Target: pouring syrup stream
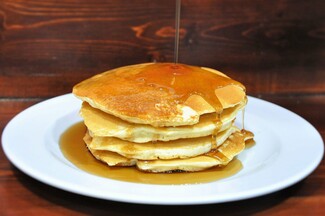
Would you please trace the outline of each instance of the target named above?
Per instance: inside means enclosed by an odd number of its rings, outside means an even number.
[[[179,36],[180,20],[180,16],[181,4],[181,0],[176,0],[176,4],[175,19],[175,38],[174,55],[174,63],[177,64],[178,62],[179,46]]]

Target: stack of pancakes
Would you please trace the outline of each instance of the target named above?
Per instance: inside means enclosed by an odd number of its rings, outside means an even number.
[[[247,102],[244,86],[220,72],[212,69],[172,63],[147,63],[122,67],[99,74],[84,81],[73,87],[73,94],[84,101],[80,111],[87,129],[84,140],[88,148],[94,157],[110,166],[135,166],[140,170],[150,172],[196,171],[216,166],[222,166],[226,165],[245,148],[245,140],[253,138],[252,134],[239,130],[234,124],[234,120],[238,112],[244,108]]]

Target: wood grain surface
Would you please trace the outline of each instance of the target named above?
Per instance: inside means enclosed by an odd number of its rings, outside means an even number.
[[[172,61],[174,41],[174,1],[139,1],[123,1],[87,0],[69,1],[35,0],[31,1],[17,0],[2,0],[0,6],[0,55],[1,75],[0,97],[50,97],[71,91],[71,86],[77,82],[96,73],[127,64],[131,64],[150,61]],[[249,92],[290,94],[295,93],[324,93],[325,75],[323,69],[325,65],[324,56],[324,30],[325,26],[324,1],[266,1],[254,0],[248,1],[236,0],[212,1],[183,1],[181,20],[180,62],[211,67],[221,70],[245,83]],[[11,85],[17,86],[8,90]]]
[[[93,75],[120,66],[153,61],[164,62],[173,60],[175,0],[58,0],[0,0],[0,134],[12,117],[28,107],[46,99],[71,92],[72,86],[80,81]],[[245,84],[248,94],[276,103],[300,115],[314,125],[325,140],[325,0],[276,0],[272,1],[260,0],[182,0],[179,61],[183,63],[210,67],[218,69]],[[318,169],[305,179],[291,187],[272,194],[244,201],[213,205],[183,206],[152,206],[121,203],[101,200],[80,196],[56,189],[34,180],[11,165],[0,147],[0,215],[172,215],[325,215],[325,165],[323,160]]]

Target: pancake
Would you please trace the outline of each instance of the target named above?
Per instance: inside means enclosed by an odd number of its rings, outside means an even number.
[[[213,133],[217,128],[216,121],[216,114],[206,114],[201,116],[199,121],[196,125],[173,127],[154,127],[150,125],[129,123],[95,108],[91,107],[88,103],[84,102],[82,105],[80,113],[84,120],[85,124],[92,135],[98,137],[116,137],[121,139],[138,143],[143,143],[151,141],[166,141],[184,138],[189,138],[202,137],[213,134]],[[220,127],[219,132],[223,131],[231,125],[236,116],[238,111],[244,107],[246,101],[239,104],[234,107],[228,108],[222,112],[220,119],[222,123]]]
[[[215,70],[181,64],[163,63],[148,63],[122,67],[105,72],[92,77],[74,86],[73,93],[82,100],[87,102],[93,107],[129,122],[140,124],[149,124],[156,127],[171,126],[192,125],[198,123],[200,115],[216,112],[221,113],[223,109],[234,106],[245,100],[245,87],[240,83]]]
[[[160,159],[156,160],[144,160],[130,159],[122,156],[116,153],[108,151],[94,150],[90,150],[93,155],[99,160],[106,163],[110,166],[136,166],[140,170],[148,172],[161,172],[184,171],[191,172],[204,170],[216,166],[225,166],[237,155],[244,150],[245,146],[245,140],[253,138],[249,136],[243,136],[240,131],[236,131],[225,141],[224,145],[205,154],[194,157],[182,159],[178,159],[164,160]],[[88,134],[85,137],[85,141],[89,146],[91,138]]]
[[[104,151],[96,150],[89,148],[88,148],[93,156],[97,159],[105,163],[110,166],[132,166],[136,165],[137,160],[135,159],[130,159],[122,156],[116,153],[108,151]],[[89,146],[91,142],[92,138],[87,132],[84,138],[84,140],[87,146]]]
[[[183,158],[191,157],[195,156],[209,152],[213,148],[215,148],[223,143],[236,129],[235,127],[231,127],[226,130],[217,134],[216,138],[216,146],[211,140],[211,136],[200,137],[196,138],[188,139],[180,139],[167,142],[159,141],[155,142],[141,143],[135,143],[127,141],[112,137],[92,137],[92,140],[88,146],[89,149],[96,150],[105,150],[117,153],[125,157],[146,160],[164,159]]]
[[[148,172],[198,171],[217,166],[225,166],[245,148],[245,140],[253,138],[253,134],[244,130],[240,130],[233,124],[239,111],[243,110],[247,102],[246,91],[244,86],[221,72],[210,68],[191,66],[183,64],[163,63],[148,63],[121,67],[96,75],[74,86],[73,93],[83,101],[80,113],[87,128],[84,140],[90,152],[94,157],[110,166],[135,166],[140,170]]]

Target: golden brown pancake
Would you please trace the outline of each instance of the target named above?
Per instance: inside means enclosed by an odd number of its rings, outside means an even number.
[[[224,143],[224,145],[205,154],[189,158],[162,160],[164,159],[150,160],[145,160],[131,159],[110,151],[95,150],[91,149],[90,150],[97,159],[102,161],[106,163],[110,166],[136,166],[140,170],[148,172],[160,172],[183,171],[191,171],[189,172],[204,170],[216,166],[225,166],[237,155],[245,148],[245,140],[251,139],[251,136],[243,136],[239,130],[230,136]],[[92,138],[87,134],[84,139],[88,146],[89,146]]]
[[[173,127],[154,127],[151,125],[130,123],[114,116],[106,113],[98,109],[91,107],[88,103],[84,102],[81,109],[80,113],[84,120],[84,122],[92,136],[103,137],[114,137],[133,142],[139,143],[143,143],[151,141],[166,141],[184,138],[191,138],[207,136],[213,134],[217,126],[215,122],[216,118],[216,114],[214,113],[202,115],[198,123],[193,125]],[[220,132],[230,127],[236,116],[238,111],[244,107],[245,103],[241,103],[233,107],[225,109],[222,113],[221,118],[222,125],[219,130]]]
[[[84,101],[80,113],[88,130],[84,138],[86,144],[89,150],[94,157],[110,166],[135,166],[142,171],[151,172],[198,171],[215,166],[225,166],[245,148],[245,140],[254,138],[251,133],[241,131],[233,125],[237,113],[245,107],[247,100],[244,86],[219,71],[210,68],[190,66],[184,64],[162,63],[148,63],[122,67],[99,74],[77,84],[73,89],[74,95]]]
[[[201,137],[184,139],[172,140],[168,142],[158,141],[154,142],[140,143],[136,143],[127,141],[112,137],[92,137],[92,140],[88,146],[88,148],[95,150],[104,150],[108,151],[115,152],[125,157],[138,159],[145,160],[166,159],[183,158],[191,157],[206,153],[224,143],[224,142],[232,133],[236,131],[236,127],[231,127],[221,132],[216,135],[215,140],[216,138],[215,145],[211,140],[211,136],[207,136]]]
[[[235,106],[245,100],[245,87],[237,81],[231,79],[220,72],[209,69],[180,64],[166,63],[150,63],[123,67],[108,71],[92,77],[74,86],[73,93],[82,100],[87,102],[93,107],[120,118],[126,121],[139,124],[149,124],[156,127],[169,126],[191,125],[198,123],[200,115],[214,112],[221,113],[224,108]]]

